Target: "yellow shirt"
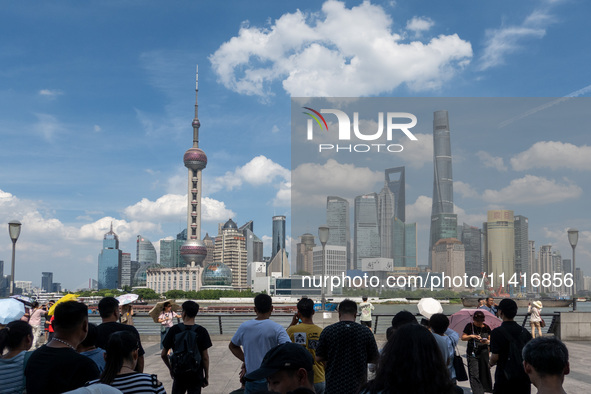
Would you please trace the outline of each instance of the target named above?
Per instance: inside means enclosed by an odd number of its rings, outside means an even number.
[[[300,323],[300,324],[295,325],[288,328],[287,332],[292,342],[298,344],[305,346],[307,350],[311,353],[314,358],[314,363],[313,367],[314,375],[314,383],[325,382],[325,374],[324,365],[315,360],[316,355],[315,354],[322,328],[313,324]]]

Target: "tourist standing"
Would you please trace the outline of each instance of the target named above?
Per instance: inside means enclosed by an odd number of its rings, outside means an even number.
[[[143,372],[144,366],[144,356],[145,352],[142,346],[140,336],[136,328],[132,326],[119,323],[119,301],[113,297],[105,297],[99,301],[98,308],[102,323],[97,328],[97,335],[96,346],[106,350],[109,338],[109,336],[115,332],[124,331],[131,333],[135,337],[139,347],[139,357],[136,364],[135,363],[137,372]]]
[[[372,311],[376,308],[368,300],[368,296],[363,296],[362,301],[359,306],[360,314],[360,323],[365,326],[372,330]]]
[[[524,369],[534,386],[538,389],[538,393],[557,394],[562,394],[566,393],[562,386],[564,381],[564,376],[570,373],[569,358],[568,351],[565,345],[558,339],[554,337],[539,337],[527,343],[523,350],[523,355]]]
[[[181,315],[177,314],[178,313],[172,311],[172,304],[168,301],[163,304],[163,310],[158,317],[157,321],[161,324],[161,337],[160,348],[163,349],[163,341],[166,335],[170,329],[173,325],[173,318],[181,318]]]
[[[540,338],[542,336],[541,323],[542,320],[541,315],[541,311],[543,306],[541,301],[538,300],[533,302],[533,305],[528,303],[528,313],[530,313],[530,319],[531,333],[533,338],[537,337],[536,336],[536,329],[538,330]]]
[[[320,336],[318,347],[315,352],[317,361],[325,363],[326,386],[324,394],[338,394],[357,393],[360,387],[366,383],[368,364],[377,362],[379,355],[377,346],[374,336],[369,328],[355,322],[357,311],[357,305],[354,301],[346,299],[341,302],[338,309],[339,322],[324,328]]]
[[[290,342],[290,339],[285,329],[277,323],[270,320],[273,309],[271,296],[264,294],[259,294],[254,299],[254,310],[256,314],[256,318],[245,322],[241,324],[229,343],[229,348],[232,353],[244,363],[243,367],[247,373],[253,372],[259,368],[266,353],[272,348],[283,343]],[[253,381],[247,381],[245,385],[245,394],[267,391],[267,381],[264,379]]]
[[[150,393],[165,394],[166,392],[161,382],[158,381],[157,376],[143,373],[137,372],[136,364],[139,358],[139,346],[134,335],[127,331],[119,331],[113,333],[109,338],[106,349],[105,368],[100,378],[92,381],[88,384],[104,383],[120,390],[125,394],[140,393]]]
[[[474,394],[481,394],[492,391],[492,379],[489,364],[489,349],[491,328],[484,323],[485,317],[484,312],[478,310],[473,313],[473,322],[467,324],[463,330],[461,339],[467,342],[467,352],[468,372],[471,389]]]
[[[55,309],[53,317],[54,335],[49,343],[34,351],[30,357],[25,367],[26,385],[27,394],[47,393],[61,393],[81,387],[90,380],[98,378],[99,371],[95,363],[90,359],[76,352],[76,348],[79,344],[86,337],[88,329],[88,310],[85,304],[75,301],[69,301],[58,304]]]
[[[24,390],[24,361],[27,351],[31,348],[33,341],[33,332],[30,325],[26,322],[17,320],[9,323],[5,327],[0,330],[0,393],[22,393]],[[3,350],[7,350],[6,354]]]
[[[454,394],[454,388],[449,378],[449,374],[433,334],[426,328],[416,323],[416,318],[414,323],[401,325],[392,332],[392,336],[386,344],[380,357],[375,378],[368,383],[360,393],[365,394],[406,394],[410,393],[417,394]]]
[[[209,372],[209,359],[208,350],[212,345],[208,331],[203,327],[197,324],[195,320],[199,310],[199,305],[193,301],[187,301],[182,304],[182,312],[181,314],[183,322],[173,326],[168,332],[163,342],[163,348],[161,353],[161,357],[168,369],[173,380],[172,394],[200,394],[202,387],[208,386]],[[198,352],[200,361],[198,365],[192,365],[193,369],[185,372],[175,372],[168,355],[170,349],[174,349],[173,357],[183,351]],[[193,349],[182,349],[183,344],[193,344]],[[196,334],[188,336],[190,334],[182,335],[183,331],[191,331]]]
[[[314,387],[317,394],[323,394],[325,387],[325,372],[324,365],[315,360],[316,352],[322,328],[313,323],[314,307],[314,300],[307,298],[302,298],[297,305],[298,312],[294,315],[291,324],[286,330],[292,342],[296,344],[303,345],[310,353],[314,360],[313,368],[314,376]],[[301,323],[297,323],[301,320]]]
[[[36,350],[39,338],[42,334],[42,325],[41,320],[43,316],[44,312],[39,303],[36,300],[33,304],[33,307],[30,314],[29,323],[31,325],[33,334],[33,339],[32,348]]]
[[[481,309],[487,310],[493,314],[493,315],[497,316],[498,309],[494,302],[494,298],[492,297],[488,297],[485,301],[484,305],[478,307]]]
[[[493,389],[493,393],[498,394],[528,394],[532,391],[530,381],[523,368],[523,364],[520,357],[513,357],[509,358],[511,351],[511,343],[516,344],[519,351],[515,356],[519,355],[525,344],[532,339],[531,334],[514,320],[518,310],[517,304],[512,299],[503,299],[498,306],[499,315],[503,321],[500,327],[495,328],[491,333],[490,338],[490,348],[491,354],[489,366],[497,365],[495,373],[495,381]]]
[[[128,304],[121,306],[121,323],[123,324],[130,325],[134,325],[133,317],[134,313],[133,308],[131,304]]]

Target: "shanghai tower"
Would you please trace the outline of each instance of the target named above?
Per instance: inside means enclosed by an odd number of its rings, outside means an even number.
[[[430,233],[429,258],[429,265],[431,268],[431,254],[433,247],[438,240],[446,238],[457,238],[457,216],[453,212],[453,187],[451,147],[449,121],[447,111],[434,111],[433,130],[433,156],[434,174],[432,208]]]
[[[193,146],[185,152],[183,159],[185,167],[188,169],[188,195],[187,218],[187,239],[180,249],[181,255],[186,262],[188,266],[201,266],[207,254],[206,245],[202,242],[200,237],[201,225],[201,218],[202,170],[207,166],[207,158],[203,150],[199,149],[199,134],[200,122],[198,118],[198,68],[196,73],[195,106],[194,118],[192,122],[193,134]]]

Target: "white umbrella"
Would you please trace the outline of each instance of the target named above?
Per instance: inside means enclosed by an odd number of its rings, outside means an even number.
[[[117,297],[116,298],[119,302],[120,305],[124,305],[129,304],[135,301],[139,298],[139,295],[129,293],[131,294],[124,294]]]
[[[438,300],[428,297],[430,298],[422,298],[417,305],[419,313],[428,319],[434,314],[444,312],[440,302]]]
[[[13,321],[18,320],[25,314],[25,308],[24,304],[16,299],[12,298],[6,299],[0,299],[0,324],[7,324]]]

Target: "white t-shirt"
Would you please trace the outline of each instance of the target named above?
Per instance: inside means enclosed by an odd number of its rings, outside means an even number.
[[[282,343],[291,342],[285,328],[270,319],[260,320],[248,320],[241,324],[231,340],[234,345],[243,347],[246,370],[249,373],[259,368],[266,353],[272,348]]]

